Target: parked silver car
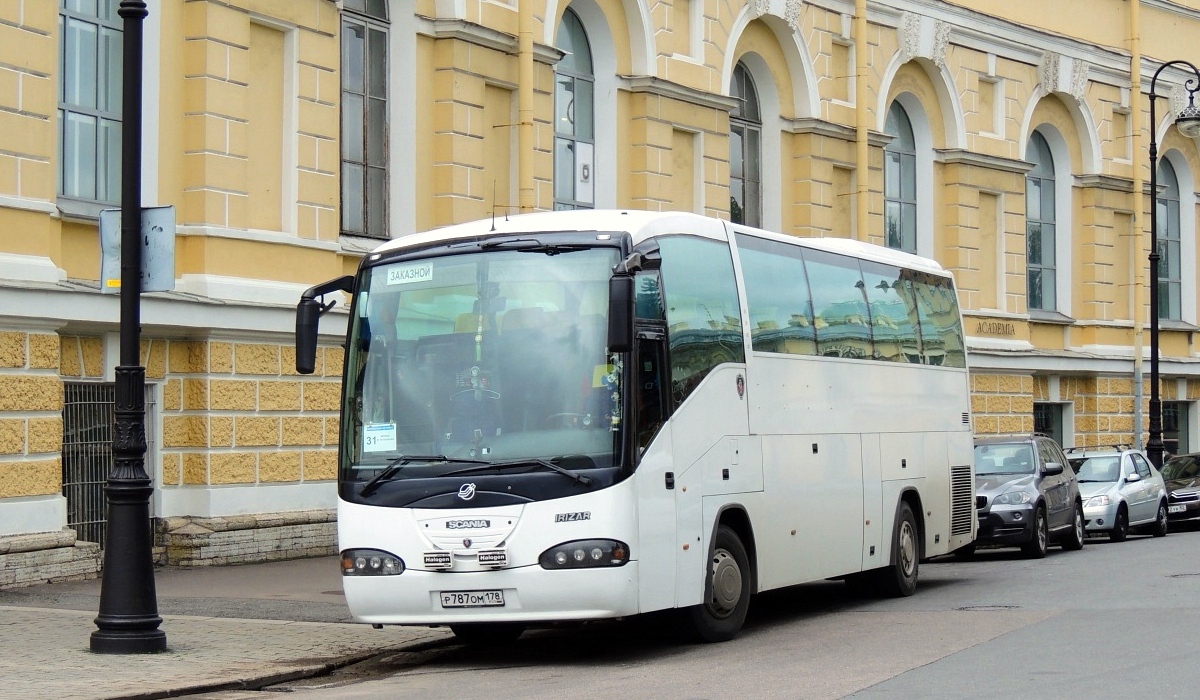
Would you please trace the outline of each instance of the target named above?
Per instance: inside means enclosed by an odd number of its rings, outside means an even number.
[[[1145,529],[1157,537],[1166,536],[1168,529],[1168,507],[1166,486],[1163,477],[1142,453],[1127,444],[1072,448],[1067,449],[1068,461],[1076,473],[1084,506],[1085,528],[1089,534],[1105,533],[1113,543],[1125,540],[1131,529]]]

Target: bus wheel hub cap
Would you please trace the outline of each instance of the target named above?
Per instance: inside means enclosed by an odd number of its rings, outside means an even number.
[[[740,598],[742,586],[742,574],[734,558],[727,551],[719,550],[714,554],[713,563],[712,604],[717,613],[730,613],[737,605]]]

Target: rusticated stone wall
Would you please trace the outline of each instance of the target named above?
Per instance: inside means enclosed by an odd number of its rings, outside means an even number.
[[[333,479],[336,475],[337,418],[339,408],[342,349],[329,347],[318,353],[316,372],[308,377],[295,372],[294,349],[285,345],[232,341],[171,341],[167,346],[162,405],[163,422],[162,459],[164,488],[212,485],[294,483]]]

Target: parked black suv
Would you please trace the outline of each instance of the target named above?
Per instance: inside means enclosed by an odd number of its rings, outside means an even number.
[[[1025,555],[1032,558],[1044,557],[1050,542],[1055,541],[1067,550],[1080,550],[1084,542],[1084,514],[1077,479],[1060,447],[1052,438],[1042,435],[976,437],[975,441],[974,460],[978,533],[974,544],[958,551],[961,557],[973,553],[975,545],[1019,545]]]

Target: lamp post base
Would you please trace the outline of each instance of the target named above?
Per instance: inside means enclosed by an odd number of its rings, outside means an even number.
[[[110,630],[98,630],[92,633],[90,640],[90,648],[92,652],[99,653],[122,654],[153,653],[167,651],[166,633],[157,629],[131,629],[126,631]],[[136,619],[127,621],[133,627],[157,627],[162,618],[153,619]],[[110,624],[114,621],[110,619],[106,621]]]

